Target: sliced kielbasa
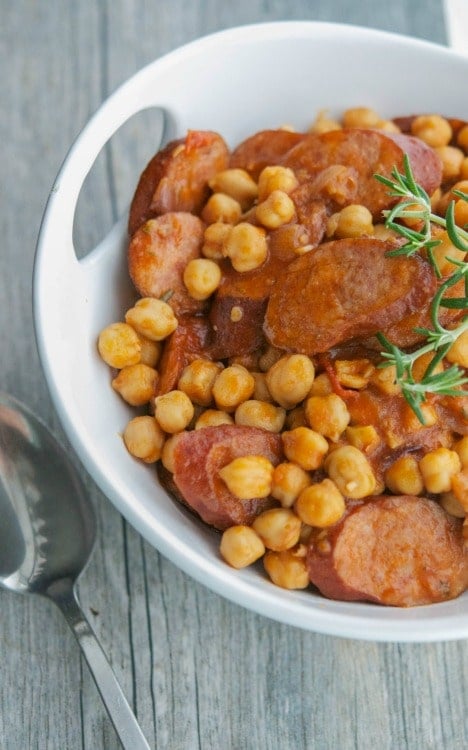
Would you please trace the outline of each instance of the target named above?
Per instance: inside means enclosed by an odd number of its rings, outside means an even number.
[[[161,297],[168,294],[169,303],[176,313],[194,313],[203,309],[204,305],[190,296],[183,282],[183,272],[189,261],[200,256],[204,232],[204,224],[199,218],[188,213],[169,213],[148,221],[133,235],[128,248],[128,264],[130,276],[138,292],[145,297]]]
[[[258,514],[271,505],[270,498],[241,500],[230,493],[226,485],[218,474],[219,470],[236,458],[247,455],[263,455],[276,466],[282,458],[281,437],[257,428],[234,425],[209,427],[181,434],[174,451],[174,481],[185,502],[207,523],[221,530],[237,524],[250,524]]]
[[[300,182],[315,182],[316,197],[327,201],[333,211],[352,203],[365,205],[376,218],[381,218],[381,211],[396,201],[388,196],[388,188],[376,180],[374,174],[379,173],[389,177],[394,166],[402,171],[404,153],[408,154],[415,178],[430,194],[441,184],[442,172],[440,159],[431,148],[418,139],[405,135],[384,133],[380,131],[352,128],[333,131],[322,134],[310,134],[290,150],[283,158],[281,163],[294,171]]]
[[[261,131],[248,138],[238,145],[231,155],[230,167],[244,169],[257,179],[261,171],[267,166],[278,165],[286,153],[305,138],[305,134],[278,129]]]
[[[424,340],[426,336],[417,330],[419,328],[432,329],[433,325],[430,310],[432,297],[417,310],[399,321],[387,327],[382,331],[389,341],[400,348],[408,348]],[[449,327],[466,314],[466,309],[452,309],[441,306],[438,314],[438,318],[442,326]],[[444,295],[444,299],[464,296],[464,279],[447,289]],[[365,345],[378,351],[382,349],[380,342],[374,337],[365,341]],[[446,279],[441,279],[440,284]]]
[[[130,209],[128,228],[130,236],[150,218],[169,212],[179,211],[198,213],[202,208],[209,194],[208,180],[227,167],[229,155],[226,143],[219,134],[209,131],[189,131],[186,138],[173,141],[153,157],[141,175]]]
[[[202,316],[181,316],[178,320],[178,327],[165,342],[162,358],[158,366],[160,377],[158,388],[158,396],[175,389],[184,368],[193,360],[201,358],[211,359],[208,349],[209,325],[207,319]]]
[[[327,598],[343,600],[361,600],[402,607],[429,604],[456,598],[468,585],[468,556],[464,550],[461,521],[450,516],[433,500],[412,496],[380,496],[350,509],[343,519],[334,526],[314,534],[308,547],[307,562],[310,579]]]
[[[268,340],[279,348],[311,355],[326,351],[335,345],[355,337],[373,334],[417,310],[433,297],[436,287],[435,276],[429,263],[419,257],[389,257],[388,252],[394,246],[390,243],[368,238],[338,240],[323,244],[290,264],[272,288],[265,318],[264,331]]]

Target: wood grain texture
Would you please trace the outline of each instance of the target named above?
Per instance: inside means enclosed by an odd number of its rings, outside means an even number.
[[[261,618],[220,598],[181,573],[139,537],[88,479],[86,483],[97,507],[98,539],[93,558],[80,583],[81,600],[151,744],[159,750],[352,750],[402,750],[463,749],[468,747],[466,665],[466,642],[422,645],[370,644],[308,633]],[[0,0],[0,139],[2,171],[0,202],[2,249],[0,256],[0,299],[4,315],[1,329],[0,387],[25,400],[62,436],[61,430],[49,399],[35,349],[31,310],[31,276],[36,236],[48,192],[69,144],[104,98],[138,68],[188,40],[231,25],[288,18],[345,21],[445,41],[440,0],[366,0],[359,3],[341,0],[238,0],[234,3],[217,0],[82,0],[78,1]],[[113,750],[119,747],[92,680],[60,615],[47,601],[22,598],[0,591],[0,749],[5,750]],[[97,161],[81,199],[75,235],[83,252],[95,245],[126,206],[139,170],[151,152],[151,120],[137,118],[114,140]]]

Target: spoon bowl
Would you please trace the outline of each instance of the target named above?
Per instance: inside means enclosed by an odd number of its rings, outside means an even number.
[[[87,498],[83,484],[68,456],[42,423],[24,406],[10,396],[0,393],[0,513],[2,520],[0,527],[0,582],[2,586],[18,593],[32,592],[47,595],[51,585],[64,577],[74,583],[87,564],[93,548],[95,537],[95,519],[93,507]]]
[[[95,515],[77,471],[63,448],[39,419],[26,407],[11,396],[0,393],[0,585],[13,592],[41,594],[54,601],[61,610],[81,647],[123,747],[129,750],[148,750],[148,745],[95,635],[81,610],[74,586],[87,563],[93,548],[95,537]]]

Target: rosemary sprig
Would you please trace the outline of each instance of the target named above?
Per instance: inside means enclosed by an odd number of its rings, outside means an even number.
[[[400,349],[380,333],[376,336],[383,347],[381,366],[395,365],[396,381],[400,386],[404,397],[421,422],[425,423],[421,407],[429,393],[456,397],[464,394],[461,390],[468,380],[463,369],[455,365],[436,373],[435,370],[453,344],[468,328],[468,316],[464,317],[457,327],[451,330],[445,328],[440,322],[439,313],[441,307],[468,310],[468,263],[447,256],[447,260],[454,266],[454,272],[441,283],[430,307],[432,328],[418,328],[414,330],[425,338],[425,343],[410,354]],[[400,173],[394,166],[390,178],[375,174],[376,179],[389,188],[389,196],[399,198],[399,202],[390,210],[384,212],[386,226],[404,238],[405,244],[389,252],[388,256],[403,256],[410,257],[421,250],[425,251],[438,279],[442,278],[433,250],[442,241],[432,238],[432,226],[437,225],[445,229],[453,246],[464,252],[468,252],[468,231],[456,225],[454,208],[455,202],[450,202],[445,218],[434,214],[428,194],[414,179],[408,156],[404,155],[404,172]],[[412,369],[415,361],[424,354],[431,352],[435,353],[419,382],[415,380]],[[445,297],[448,289],[465,279],[465,297]],[[399,223],[405,218],[418,219],[421,225],[417,230]],[[468,202],[468,194],[454,189],[453,194]]]

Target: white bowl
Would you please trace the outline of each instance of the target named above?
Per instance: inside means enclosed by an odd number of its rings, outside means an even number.
[[[380,641],[433,641],[468,637],[468,592],[455,601],[410,609],[387,608],[368,604],[330,601],[309,591],[288,592],[268,582],[259,568],[234,571],[219,559],[219,536],[189,515],[158,486],[154,468],[146,468],[129,456],[119,435],[132,412],[110,388],[108,367],[97,357],[96,340],[100,329],[121,317],[132,295],[126,272],[126,217],[119,222],[101,244],[83,260],[77,261],[72,240],[73,219],[81,186],[103,145],[130,116],[145,108],[160,107],[165,113],[165,141],[185,133],[188,128],[218,130],[232,146],[251,133],[288,122],[300,129],[309,125],[320,108],[338,114],[348,107],[363,104],[373,107],[384,117],[434,111],[468,120],[468,98],[463,96],[468,78],[468,60],[439,46],[404,37],[350,26],[308,22],[283,22],[230,29],[193,42],[152,63],[127,81],[103,104],[74,143],[52,189],[39,237],[34,275],[34,314],[39,352],[51,394],[67,436],[89,473],[116,507],[145,538],[185,572],[223,596],[270,618],[309,630],[341,636]]]

